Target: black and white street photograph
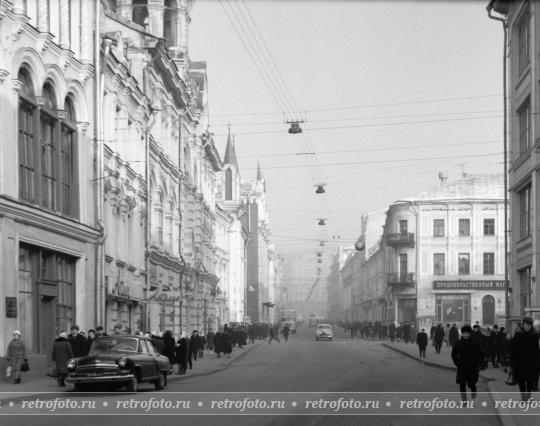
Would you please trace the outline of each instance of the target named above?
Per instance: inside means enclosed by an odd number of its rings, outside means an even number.
[[[540,250],[540,0],[0,0],[0,424],[31,426],[162,426],[183,423],[211,426],[353,426],[533,426],[540,420]]]

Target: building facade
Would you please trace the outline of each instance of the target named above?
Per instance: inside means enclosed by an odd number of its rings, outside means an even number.
[[[0,317],[0,353],[4,354],[14,330],[19,329],[36,368],[45,363],[56,334],[74,324],[93,325],[98,301],[99,282],[96,278],[96,248],[104,235],[97,221],[95,182],[101,177],[101,171],[95,169],[97,138],[94,122],[94,98],[96,69],[93,55],[95,43],[92,32],[95,11],[91,2],[75,2],[59,1],[54,8],[47,2],[2,0],[0,4],[0,122],[2,129],[0,148],[0,266],[2,273],[0,280],[0,297],[3,308]]]
[[[536,86],[540,76],[540,69],[537,54],[540,48],[539,12],[540,1],[490,1],[487,11],[500,13],[508,36],[506,69],[508,74],[507,82],[508,134],[508,185],[510,206],[508,271],[509,275],[509,320],[515,325],[526,314],[540,320],[540,299],[539,282],[536,278],[540,260],[538,253],[539,241],[540,212],[538,208],[540,197],[540,175],[538,169],[540,161],[537,153],[540,119],[536,113],[540,100]]]

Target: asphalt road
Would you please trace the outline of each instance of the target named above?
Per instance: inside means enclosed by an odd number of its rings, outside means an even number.
[[[220,426],[227,425],[398,425],[499,425],[490,403],[486,385],[479,384],[475,409],[458,408],[449,410],[438,409],[410,410],[399,408],[399,404],[412,400],[432,402],[435,397],[441,402],[446,398],[458,400],[454,372],[426,366],[386,348],[376,341],[350,340],[339,334],[332,341],[315,341],[313,329],[305,327],[287,341],[263,343],[238,360],[225,370],[218,373],[195,377],[185,376],[180,381],[170,381],[165,392],[154,391],[152,385],[143,385],[137,396],[120,391],[110,394],[91,393],[83,395],[69,393],[69,399],[76,401],[91,398],[100,406],[107,403],[108,410],[100,410],[104,415],[80,415],[84,410],[62,410],[62,415],[49,415],[50,411],[44,408],[31,410],[32,416],[0,416],[2,424],[91,426],[124,425],[168,425],[172,423],[183,423]],[[138,407],[137,415],[126,415],[129,410],[109,410],[119,404],[140,404],[151,399],[191,400],[196,405],[198,401],[203,404],[197,415],[171,417],[169,409],[152,409],[152,417]],[[380,403],[378,407],[356,410],[341,409],[346,402],[353,399],[358,404]],[[255,404],[257,399],[264,402],[279,401],[275,410],[249,409],[249,404]],[[244,404],[245,413],[262,413],[256,416],[239,413],[240,405],[227,410],[217,406],[221,404]],[[334,405],[321,408],[319,401],[333,401]],[[337,412],[337,402],[340,397],[345,401]],[[486,400],[487,407],[480,406]]]

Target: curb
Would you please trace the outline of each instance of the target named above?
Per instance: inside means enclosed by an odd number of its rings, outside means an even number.
[[[413,355],[406,351],[391,345],[387,343],[383,342],[382,345],[411,358],[426,365],[446,370],[457,371],[456,367],[442,365],[421,359]],[[497,408],[496,406],[495,410],[497,414],[497,418],[501,426],[517,426],[517,424],[512,416],[507,409]],[[494,403],[497,399],[497,397],[500,393],[493,383],[494,379],[487,377],[480,372],[480,376],[486,384],[491,398]],[[499,396],[498,400],[502,399]]]

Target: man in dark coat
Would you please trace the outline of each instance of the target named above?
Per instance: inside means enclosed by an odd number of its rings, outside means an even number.
[[[450,329],[449,332],[449,343],[452,348],[459,339],[459,332],[457,327],[455,323],[454,323]]]
[[[214,349],[214,339],[215,335],[212,329],[210,328],[207,334],[206,340],[208,349],[211,351],[215,350]]]
[[[435,323],[433,322],[431,327],[430,330],[430,339],[433,340],[436,329],[437,328]]]
[[[222,343],[222,338],[223,334],[221,330],[219,328],[214,337],[214,351],[219,359],[221,356],[221,352],[223,352]]]
[[[452,350],[451,356],[453,361],[457,368],[456,381],[459,384],[461,396],[463,401],[467,401],[466,385],[471,389],[471,395],[472,399],[476,399],[476,386],[479,376],[479,372],[483,365],[483,353],[479,344],[471,339],[472,330],[470,326],[466,325],[461,328],[462,338],[457,341]]]
[[[494,368],[498,368],[499,358],[500,337],[499,332],[498,325],[494,325],[490,333],[489,337],[490,355],[491,355],[490,360]]]
[[[199,353],[200,340],[199,338],[198,331],[194,330],[190,339],[190,349],[191,357],[195,360],[197,360]]]
[[[410,338],[411,327],[409,323],[409,322],[406,321],[402,328],[402,335],[405,343],[408,343]]]
[[[83,335],[79,333],[79,326],[73,325],[71,328],[71,333],[68,338],[68,340],[71,345],[72,350],[75,357],[81,357],[86,355],[86,339]]]
[[[74,357],[72,346],[68,340],[67,332],[63,331],[59,335],[59,337],[54,341],[51,360],[56,363],[56,367],[57,381],[60,387],[65,387],[65,380],[68,374],[67,364],[70,358]]]
[[[89,329],[91,330],[88,330],[88,336],[86,339],[86,347],[85,354],[86,356],[89,352],[93,342],[94,342],[96,338],[95,332],[93,329]]]
[[[172,368],[175,363],[175,353],[174,355],[175,347],[175,341],[171,330],[166,330],[163,336],[163,340],[164,346],[163,355],[167,357],[169,359],[171,371],[172,373]]]
[[[283,328],[283,336],[286,343],[288,341],[289,331],[289,325],[286,323]]]
[[[441,349],[445,336],[445,332],[442,324],[440,322],[436,328],[434,335],[434,338],[433,338],[436,351],[437,355],[441,353]]]
[[[522,321],[523,325],[521,329],[518,329],[510,343],[510,362],[514,377],[517,380],[523,401],[529,400],[538,374],[539,340],[539,334],[534,332],[533,325],[533,321],[531,317],[526,317]]]
[[[389,329],[389,335],[391,342],[394,342],[396,335],[396,326],[394,321],[392,321],[389,326],[388,331]]]
[[[151,335],[151,339],[158,351],[160,355],[164,353],[165,346],[164,348],[164,342],[162,336],[160,336],[161,332],[159,333],[156,331],[152,331]]]
[[[420,332],[416,334],[416,342],[419,348],[419,355],[421,358],[425,358],[426,349],[428,344],[428,337],[426,332],[425,334],[425,330],[423,327]]]

